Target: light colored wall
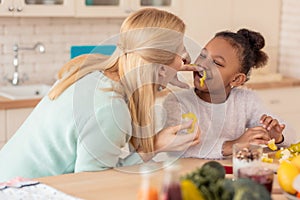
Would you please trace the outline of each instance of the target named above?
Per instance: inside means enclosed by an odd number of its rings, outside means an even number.
[[[12,64],[13,60],[13,45],[16,43],[24,47],[31,47],[38,41],[42,42],[46,48],[46,52],[42,54],[32,51],[19,51],[19,57],[20,61],[19,68],[21,74],[25,73],[28,77],[25,83],[45,83],[52,84],[55,80],[56,74],[58,70],[63,64],[69,60],[70,56],[70,46],[75,45],[81,45],[98,44],[119,32],[119,28],[123,20],[124,19],[117,19],[91,18],[87,19],[69,18],[22,18],[2,17],[0,20],[0,84],[4,85],[9,83],[2,78],[5,77],[11,78],[14,69]]]
[[[283,0],[282,6],[281,29],[279,61],[279,69],[282,74],[293,77],[300,78],[300,20],[300,1],[296,0]]]
[[[0,17],[0,84],[7,84],[7,81],[2,78],[6,76],[11,77],[13,70],[13,52],[12,48],[14,43],[24,46],[32,46],[35,42],[39,41],[44,43],[46,47],[46,54],[40,54],[33,52],[20,51],[20,72],[28,75],[29,79],[26,83],[33,82],[42,82],[52,84],[55,79],[55,75],[58,70],[69,58],[69,50],[71,45],[90,44],[97,44],[111,36],[117,34],[123,19],[115,19],[95,18],[89,19],[67,18],[24,18]],[[185,21],[187,25],[187,36],[202,47],[217,31],[226,30],[236,30],[243,27],[254,29],[262,33],[266,39],[266,50],[270,56],[270,61],[268,66],[265,70],[273,72],[277,71],[277,64],[280,12],[281,0],[208,0],[184,0],[182,10],[180,15]]]
[[[182,16],[187,24],[187,35],[199,42],[202,46],[211,39],[216,32],[226,30],[236,31],[241,28],[248,28],[260,32],[265,37],[266,43],[265,51],[267,52],[270,58],[268,65],[263,71],[266,72],[277,72],[278,62],[279,37],[280,27],[281,5],[281,0],[236,0],[187,0],[186,2],[194,2],[192,3],[183,3],[183,9]]]

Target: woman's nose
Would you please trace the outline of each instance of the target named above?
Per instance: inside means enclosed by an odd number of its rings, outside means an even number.
[[[190,64],[191,62],[191,58],[188,52],[185,52],[182,56],[182,60],[184,63],[185,64]]]

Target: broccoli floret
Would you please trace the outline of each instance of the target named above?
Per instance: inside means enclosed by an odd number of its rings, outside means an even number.
[[[205,163],[202,167],[197,169],[190,173],[182,177],[182,179],[188,179],[192,181],[202,193],[206,200],[266,200],[271,200],[271,196],[265,187],[251,180],[252,179],[243,178],[235,180],[225,178],[225,170],[223,166],[219,163],[215,161],[210,161]]]
[[[210,181],[210,183],[214,183],[218,180],[220,179],[224,179],[226,173],[224,167],[218,162],[214,161],[210,161],[206,163],[205,163],[202,167],[200,171],[200,175],[204,177]]]
[[[234,184],[235,192],[233,200],[271,200],[271,198],[270,194],[264,186],[250,179],[246,178],[241,178],[234,181]]]
[[[219,179],[216,183],[215,185],[211,185],[210,189],[213,193],[215,197],[215,200],[232,200],[234,196],[235,192],[234,184],[232,179],[228,179],[226,178],[224,179]]]

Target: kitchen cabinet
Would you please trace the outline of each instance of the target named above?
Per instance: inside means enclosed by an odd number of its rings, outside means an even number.
[[[287,123],[287,125],[291,126],[295,131],[297,135],[297,141],[299,141],[300,139],[300,104],[300,87],[285,87],[287,88],[270,89],[266,89],[256,90],[256,91],[263,101],[267,107],[271,112],[279,117]]]
[[[33,108],[17,108],[19,109],[14,109],[0,110],[0,124],[1,122],[0,131],[0,148],[7,142],[22,124],[29,115],[32,112]]]
[[[47,17],[60,16],[74,16],[75,13],[74,2],[73,0],[1,0],[0,5],[0,16],[39,16],[39,17],[43,16]]]
[[[172,12],[178,15],[180,10],[182,0],[78,0],[76,6],[76,16],[81,17],[126,17],[130,13],[139,9],[149,7],[154,7]]]
[[[0,150],[5,143],[6,139],[6,135],[5,131],[6,129],[5,116],[5,112],[4,110],[0,110]]]

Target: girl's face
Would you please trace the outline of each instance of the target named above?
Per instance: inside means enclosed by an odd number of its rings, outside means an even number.
[[[198,72],[194,72],[194,87],[201,91],[205,91],[211,93],[220,91],[225,89],[226,93],[231,90],[231,86],[237,86],[232,84],[235,79],[240,72],[240,63],[238,55],[236,49],[232,47],[232,45],[225,39],[220,37],[216,37],[209,41],[207,44],[202,50],[199,56],[196,61],[196,64],[199,64],[205,68],[211,70],[212,75],[212,79],[207,79],[202,87],[200,85],[200,76]]]

